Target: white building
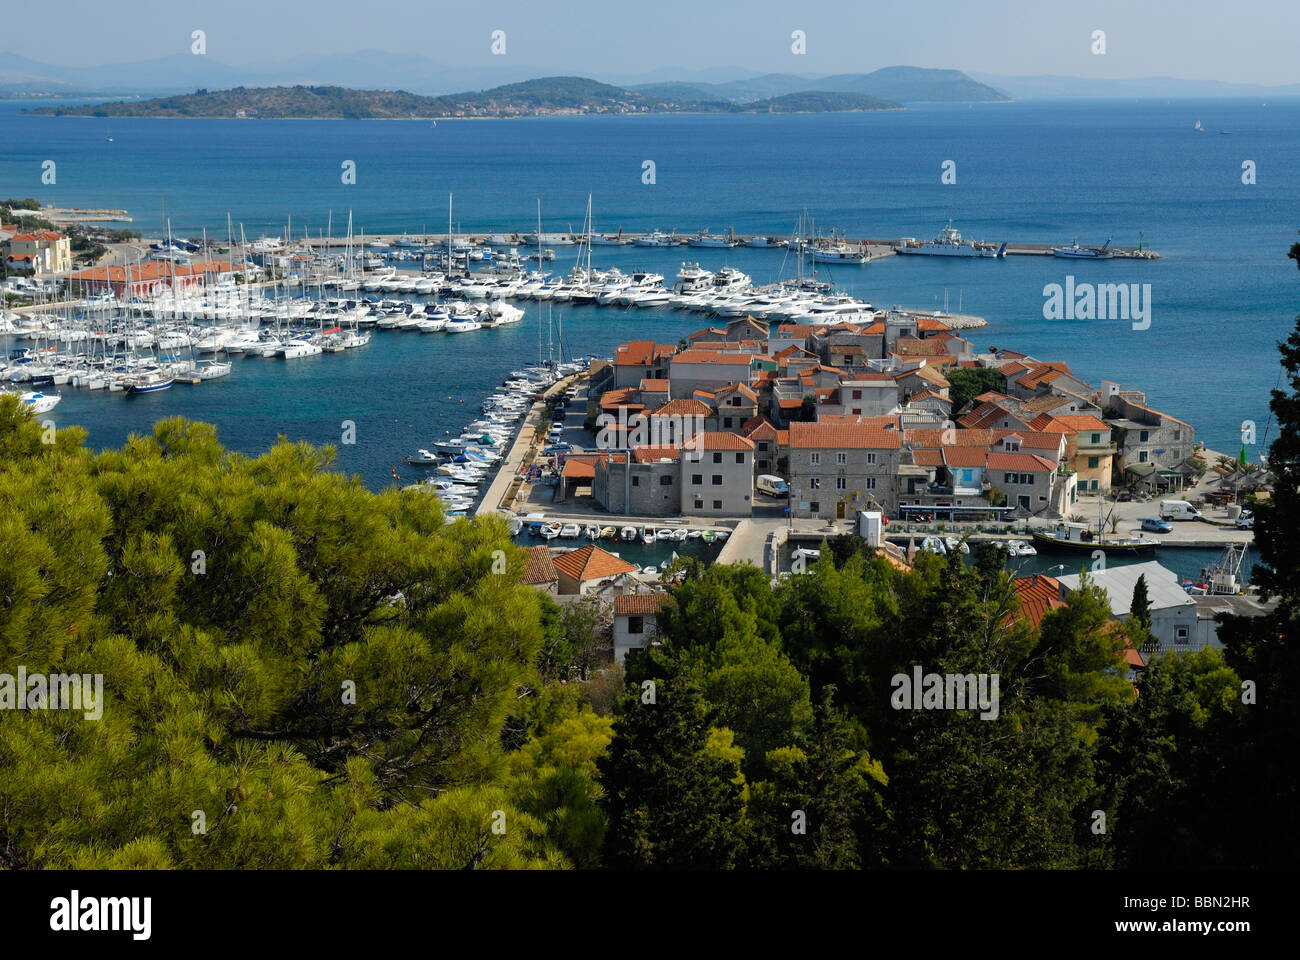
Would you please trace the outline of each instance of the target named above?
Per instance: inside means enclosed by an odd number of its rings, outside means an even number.
[[[1088,573],[1089,580],[1106,592],[1113,617],[1122,622],[1128,621],[1135,586],[1139,577],[1145,576],[1151,617],[1151,632],[1160,652],[1191,652],[1210,646],[1222,649],[1215,633],[1198,628],[1198,608],[1196,600],[1183,589],[1176,574],[1155,561],[1110,567]],[[1080,575],[1059,576],[1062,601],[1079,588]]]

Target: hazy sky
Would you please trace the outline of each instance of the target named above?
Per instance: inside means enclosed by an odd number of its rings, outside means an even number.
[[[95,65],[189,53],[191,30],[205,29],[209,56],[226,63],[241,64],[363,50],[422,55],[449,66],[500,65],[490,52],[492,30],[505,30],[510,61],[552,73],[630,76],[666,67],[736,67],[762,72],[860,72],[900,64],[1023,75],[1047,73],[1113,78],[1152,76],[1265,83],[1300,82],[1300,4],[1293,0],[1087,0],[821,0],[812,4],[781,0],[512,0],[444,2],[369,0],[108,0],[5,0],[0,48],[49,63]],[[807,33],[807,54],[792,55],[790,35],[797,28]],[[1093,55],[1091,35],[1096,28],[1106,31],[1107,54]]]

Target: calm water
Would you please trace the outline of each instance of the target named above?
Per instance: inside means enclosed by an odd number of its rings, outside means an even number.
[[[1152,405],[1194,423],[1209,446],[1235,452],[1242,420],[1266,423],[1268,391],[1279,379],[1275,343],[1291,330],[1300,288],[1286,252],[1300,225],[1300,103],[1294,102],[1034,103],[921,107],[878,115],[588,118],[461,122],[61,120],[20,116],[16,103],[0,103],[0,196],[32,196],[59,205],[127,207],[145,232],[156,231],[163,201],[175,233],[224,232],[227,213],[251,235],[280,232],[291,215],[296,231],[324,232],[330,211],[338,235],[351,209],[356,225],[372,233],[445,229],[447,192],[454,192],[460,230],[531,230],[540,196],[546,231],[578,228],[591,191],[597,231],[661,229],[789,233],[803,208],[824,228],[871,237],[933,236],[951,215],[967,237],[992,240],[1136,244],[1140,233],[1162,261],[1077,263],[1028,256],[1003,262],[892,258],[863,268],[821,268],[848,291],[882,305],[959,308],[990,320],[973,340],[1064,361],[1093,384],[1106,378],[1146,390]],[[171,412],[216,422],[227,446],[256,453],[280,435],[337,443],[343,419],[357,422],[357,443],[340,449],[340,464],[376,487],[390,480],[393,463],[474,417],[479,399],[511,369],[538,356],[539,309],[533,304],[523,325],[459,336],[377,333],[363,350],[290,362],[240,358],[227,379],[141,398],[66,390],[55,421],[86,425],[94,445],[116,444]],[[1151,283],[1153,306],[1151,329],[1135,332],[1128,321],[1046,321],[1041,288],[1068,275],[1084,280]],[[630,336],[672,342],[707,323],[696,314],[564,307],[565,356],[605,353]],[[781,251],[595,249],[597,265],[647,266],[671,276],[686,257],[714,268],[730,262],[765,282],[794,271]],[[941,163],[957,162],[958,184],[940,185]],[[357,185],[340,184],[342,161],[356,161]],[[57,162],[57,184],[39,183],[44,159]],[[1258,183],[1241,184],[1242,161],[1255,161]],[[656,184],[641,183],[643,160],[656,162]],[[560,247],[555,268],[568,270],[574,254]]]

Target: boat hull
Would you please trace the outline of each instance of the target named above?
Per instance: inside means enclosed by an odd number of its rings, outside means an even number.
[[[1033,541],[1041,548],[1055,552],[1077,553],[1091,555],[1093,551],[1099,551],[1129,555],[1140,555],[1153,554],[1159,544],[1155,541],[1136,543],[1106,542],[1096,541],[1084,542],[1059,539],[1046,534],[1035,532]]]

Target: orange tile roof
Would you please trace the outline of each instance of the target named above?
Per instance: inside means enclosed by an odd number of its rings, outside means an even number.
[[[716,396],[721,397],[729,395],[733,393],[738,393],[743,396],[752,401],[757,401],[757,394],[747,385],[740,383],[732,383],[721,388],[716,392]]]
[[[1059,597],[1059,582],[1053,578],[1042,575],[1014,579],[1013,584],[1020,603],[1016,618],[1027,622],[1036,629],[1048,611],[1067,606]]]
[[[679,398],[670,400],[652,412],[652,416],[710,416],[714,411],[710,406],[702,401],[694,398]]]
[[[887,430],[875,425],[795,422],[790,424],[789,432],[791,448],[896,449],[900,447],[900,437],[896,431]]]
[[[755,445],[753,441],[745,437],[733,433],[723,432],[701,432],[682,444],[683,449],[715,451],[721,450],[742,451],[752,451]]]
[[[633,453],[637,463],[653,463],[663,459],[669,459],[676,460],[680,458],[681,452],[679,447],[675,445],[645,445],[634,448]]]
[[[666,594],[654,593],[656,594],[626,594],[615,597],[613,609],[614,615],[652,615],[657,613],[669,599]]]
[[[812,334],[813,328],[811,324],[782,324],[777,327],[778,332],[783,338],[800,337],[806,338]]]
[[[223,273],[233,270],[232,264],[227,261],[202,261],[187,265],[152,261],[143,264],[126,267],[117,266],[92,268],[72,275],[71,279],[80,282],[108,282],[113,283],[126,282],[128,273],[131,283],[156,280],[168,277],[180,277],[197,276],[209,273]]]
[[[649,366],[654,360],[664,356],[670,356],[675,348],[670,345],[662,345],[649,340],[631,341],[619,346],[615,353],[614,364],[618,366]]]
[[[987,456],[987,464],[990,470],[1020,470],[1032,472],[1049,471],[1056,469],[1056,463],[1035,454],[1023,453],[989,452]]]
[[[637,567],[609,553],[594,545],[588,545],[554,558],[553,563],[556,570],[581,582],[613,576],[621,573],[637,571]]]
[[[639,389],[646,392],[667,392],[670,388],[670,381],[666,379],[660,379],[642,378]]]
[[[1058,415],[1053,419],[1076,430],[1110,430],[1109,426],[1092,414],[1073,414],[1071,415]]]
[[[742,435],[757,440],[765,440],[775,438],[778,432],[771,420],[765,416],[760,415],[749,419],[742,427]]]
[[[557,579],[557,573],[548,547],[539,545],[527,548],[527,558],[525,570],[522,580],[523,584],[534,585],[552,582]]]
[[[968,467],[985,466],[989,454],[987,450],[981,447],[948,445],[941,448],[942,455],[947,466]]]
[[[682,363],[728,365],[741,365],[748,366],[751,360],[751,356],[747,354],[724,353],[717,351],[701,349],[689,349],[678,353],[672,357],[673,364]]]
[[[596,457],[586,458],[578,456],[568,456],[565,461],[562,476],[569,479],[593,479],[595,475],[595,469]]]

